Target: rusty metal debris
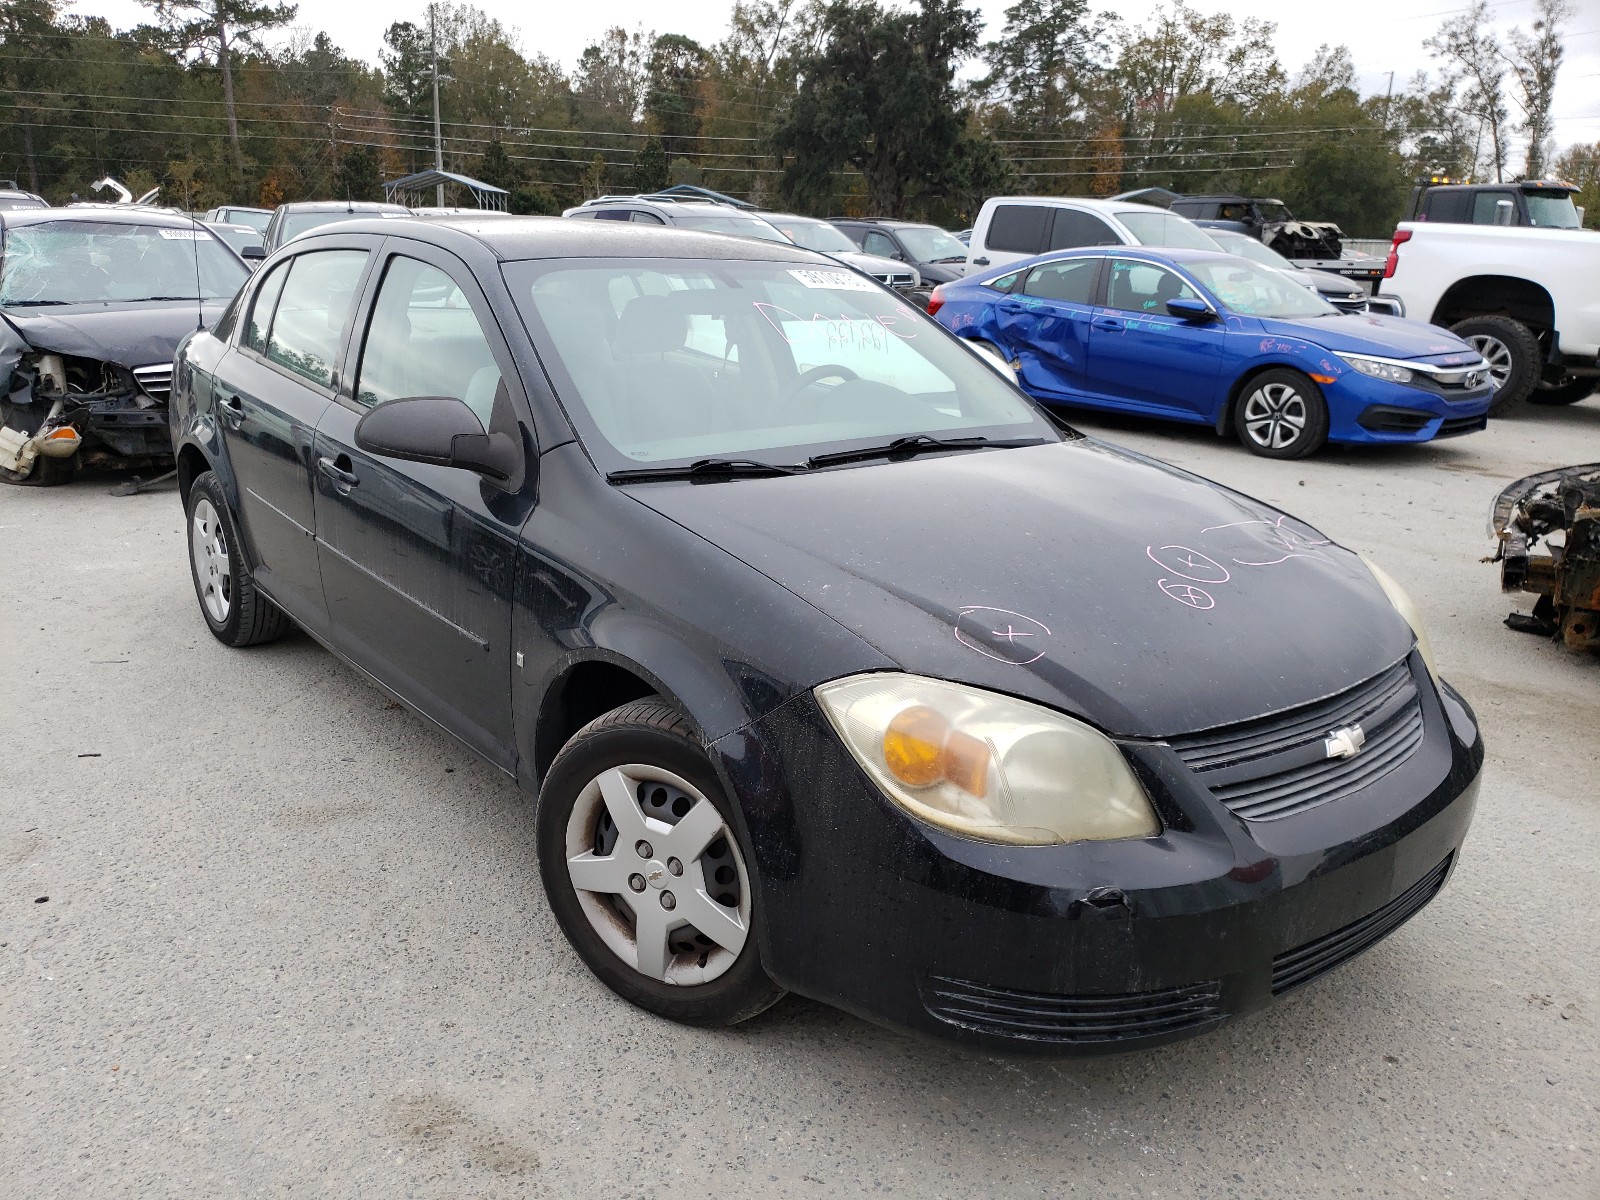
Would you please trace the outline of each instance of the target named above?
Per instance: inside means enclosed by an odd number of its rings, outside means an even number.
[[[1560,639],[1570,651],[1600,651],[1600,463],[1561,468],[1526,477],[1509,486],[1495,500],[1491,515],[1491,531],[1499,544],[1492,561],[1501,563],[1501,585],[1504,592],[1525,591],[1539,595],[1531,614],[1511,614],[1505,623],[1512,628]]]

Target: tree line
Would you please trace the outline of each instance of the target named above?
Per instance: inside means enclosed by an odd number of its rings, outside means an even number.
[[[865,212],[967,224],[984,197],[1001,192],[1103,196],[1142,187],[1277,196],[1304,218],[1337,221],[1353,236],[1387,234],[1415,177],[1440,173],[1491,180],[1560,171],[1600,191],[1600,144],[1556,154],[1550,112],[1560,69],[1569,0],[1540,0],[1532,26],[1497,37],[1484,0],[1448,17],[1426,44],[1430,65],[1378,95],[1361,96],[1348,48],[1328,45],[1294,72],[1277,58],[1272,23],[1200,13],[1174,0],[1135,23],[1090,8],[1089,0],[1016,0],[988,42],[978,12],[957,0],[922,0],[903,8],[869,0],[737,0],[722,39],[707,46],[681,34],[610,28],[599,35],[571,69],[523,46],[514,30],[469,4],[439,3],[387,29],[377,65],[351,57],[324,35],[296,26],[297,6],[244,0],[144,0],[151,21],[123,31],[50,0],[2,0],[0,17],[0,172],[60,203],[111,174],[136,193],[160,185],[164,202],[192,208],[319,198],[380,199],[382,181],[433,165],[433,60],[438,51],[445,168],[507,188],[513,211],[548,214],[598,194],[692,182],[756,202],[824,215]]]

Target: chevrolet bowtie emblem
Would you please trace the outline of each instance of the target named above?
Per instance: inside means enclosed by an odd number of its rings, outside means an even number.
[[[1324,743],[1327,758],[1354,758],[1362,749],[1366,740],[1366,736],[1359,723],[1332,731]]]

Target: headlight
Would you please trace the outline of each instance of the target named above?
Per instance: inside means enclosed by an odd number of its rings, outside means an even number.
[[[1363,553],[1361,558],[1398,613],[1403,617],[1413,630],[1419,651],[1430,674],[1437,686],[1440,682],[1431,647],[1420,613],[1415,604],[1402,587]]]
[[[847,747],[888,798],[913,816],[947,831],[982,841],[1023,845],[1045,845],[1154,836],[1161,828],[1148,799],[1117,746],[1090,726],[1044,707],[961,685],[901,673],[873,673],[834,681],[815,688],[819,702]]]
[[[1378,358],[1344,354],[1339,354],[1340,358],[1357,371],[1371,377],[1397,383],[1408,383],[1414,378],[1414,372],[1401,364]]]

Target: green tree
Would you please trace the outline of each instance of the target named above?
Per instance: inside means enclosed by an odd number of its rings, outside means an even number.
[[[1084,92],[1104,69],[1110,47],[1108,32],[1116,18],[1090,12],[1088,0],[1019,0],[1005,10],[1005,22],[999,38],[983,47],[983,56],[991,69],[978,85],[980,92],[1006,108],[1008,119],[1020,129],[1035,131],[1057,126],[1080,115]]]
[[[1523,178],[1538,178],[1544,174],[1553,129],[1551,113],[1557,76],[1564,57],[1564,35],[1561,28],[1572,12],[1565,0],[1538,0],[1531,33],[1518,29],[1511,30],[1507,55],[1513,83],[1512,95],[1524,113],[1518,130],[1528,139]]]
[[[236,189],[243,186],[244,160],[238,125],[233,68],[234,51],[260,47],[260,33],[286,25],[296,17],[298,5],[254,3],[250,0],[138,0],[153,11],[159,26],[183,53],[197,53],[216,62],[222,79],[229,139],[233,154]]]
[[[632,185],[638,192],[656,192],[668,185],[668,160],[661,139],[651,136],[635,156],[632,169]]]
[[[800,89],[770,137],[773,149],[787,158],[782,190],[791,203],[823,209],[832,208],[837,172],[848,166],[864,174],[867,206],[873,215],[901,216],[914,207],[923,210],[972,182],[963,173],[980,158],[969,151],[968,112],[955,90],[955,70],[977,47],[981,23],[977,12],[953,0],[921,0],[913,10],[886,9],[872,0],[837,0],[825,10],[822,47],[797,62]]]
[[[1503,180],[1508,154],[1509,113],[1505,98],[1505,58],[1503,50],[1489,25],[1488,0],[1474,0],[1468,8],[1444,23],[1435,36],[1423,42],[1435,58],[1443,62],[1452,89],[1461,89],[1456,103],[1476,119],[1481,130],[1488,132],[1490,142],[1488,165],[1497,182]]]
[[[355,146],[345,151],[340,158],[334,184],[337,199],[362,200],[376,200],[382,198],[382,181],[377,156],[371,148],[364,146]]]
[[[703,89],[710,61],[707,51],[692,39],[676,34],[658,35],[652,42],[646,66],[646,91],[642,107],[649,126],[660,137],[665,154],[681,156],[695,152],[700,134],[704,100]]]
[[[580,57],[573,88],[582,118],[597,128],[628,130],[637,122],[647,86],[643,33],[636,31],[631,34],[619,26],[605,32],[599,41],[587,47]]]

